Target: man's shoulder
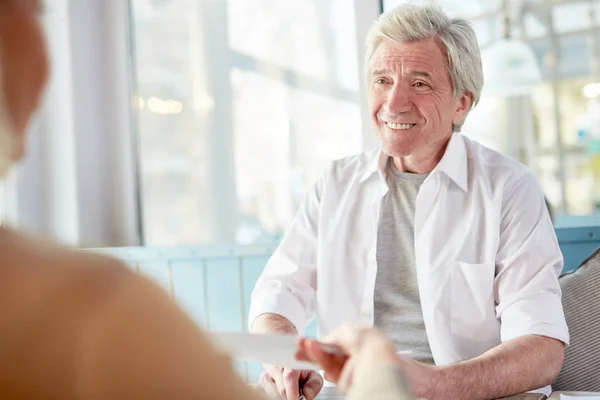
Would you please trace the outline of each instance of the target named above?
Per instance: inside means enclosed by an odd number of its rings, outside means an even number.
[[[506,155],[500,152],[485,146],[476,141],[463,136],[463,138],[470,167],[474,173],[480,174],[487,178],[496,179],[501,178],[511,180],[517,180],[526,175],[532,174],[532,172],[528,167],[517,160]]]

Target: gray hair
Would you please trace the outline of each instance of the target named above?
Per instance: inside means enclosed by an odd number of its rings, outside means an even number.
[[[469,91],[473,97],[471,109],[479,102],[484,81],[480,51],[475,33],[471,23],[464,19],[456,17],[450,18],[440,7],[403,4],[381,15],[369,31],[366,41],[365,71],[368,75],[368,65],[374,53],[383,40],[389,39],[398,43],[404,43],[430,39],[437,39],[444,46],[454,95],[458,97]],[[464,122],[464,119],[453,126],[453,130],[459,132]]]

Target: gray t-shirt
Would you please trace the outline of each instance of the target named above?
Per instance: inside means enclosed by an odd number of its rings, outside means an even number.
[[[418,289],[414,245],[414,225],[416,202],[418,191],[428,174],[411,174],[397,170],[390,158],[387,169],[388,193],[382,198],[377,241],[377,272],[374,296],[375,326],[384,331],[400,351],[412,351],[414,359],[431,364],[434,363],[426,334]]]

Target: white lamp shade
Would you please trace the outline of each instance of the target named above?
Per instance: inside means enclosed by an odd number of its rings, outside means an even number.
[[[541,81],[541,74],[536,57],[532,49],[524,42],[512,39],[501,39],[494,43],[482,53],[482,60],[485,83],[483,90],[484,95],[509,97],[526,95],[532,86]]]

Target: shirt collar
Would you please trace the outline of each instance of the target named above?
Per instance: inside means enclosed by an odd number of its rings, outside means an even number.
[[[468,188],[467,154],[463,137],[458,133],[454,132],[452,135],[442,158],[431,173],[443,172],[459,186],[462,190],[466,192]],[[386,172],[386,168],[389,156],[383,153],[380,149],[371,155],[371,159],[368,164],[361,178],[361,182],[365,181],[377,173],[381,179],[385,182]]]

